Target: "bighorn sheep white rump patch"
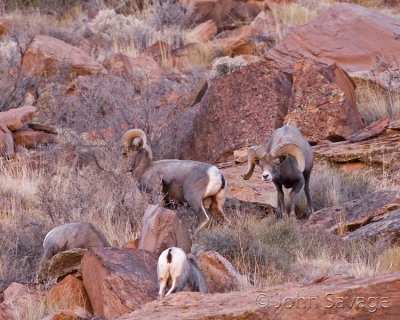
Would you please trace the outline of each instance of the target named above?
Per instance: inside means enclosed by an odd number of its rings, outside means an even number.
[[[186,255],[186,254],[182,249],[175,247],[171,247],[162,252],[158,260],[157,272],[159,285],[159,299],[164,297],[167,287],[170,288],[166,295],[176,292],[182,291],[186,284],[191,291],[197,291],[208,293],[206,281],[203,275],[199,269],[195,259],[191,254]]]
[[[278,199],[277,204],[279,217],[282,217],[282,211],[285,211],[284,196],[282,185],[286,188],[291,188],[290,197],[290,210],[287,214],[295,216],[295,197],[304,185],[304,189],[307,200],[308,213],[312,212],[312,206],[309,191],[309,184],[310,176],[313,165],[313,152],[309,144],[298,128],[291,126],[284,126],[274,131],[267,143],[265,149],[259,146],[253,146],[249,149],[248,156],[248,171],[243,177],[246,181],[252,176],[255,165],[261,166],[262,174],[262,180],[267,181],[272,181],[275,185],[278,195]]]
[[[126,132],[123,137],[121,143],[122,159],[120,171],[125,172],[132,172],[137,179],[139,183],[140,188],[151,193],[162,187],[162,191],[165,200],[171,200],[179,203],[186,202],[196,214],[198,221],[198,230],[206,226],[210,220],[206,208],[216,217],[228,220],[225,215],[223,207],[227,194],[227,184],[224,177],[218,168],[210,164],[188,160],[178,160],[174,159],[153,161],[151,148],[147,144],[146,134],[141,129],[133,129]]]
[[[46,235],[43,244],[43,253],[39,264],[42,265],[57,253],[75,248],[105,247],[109,247],[111,246],[98,227],[91,223],[85,222],[81,223],[69,223],[55,227]]]

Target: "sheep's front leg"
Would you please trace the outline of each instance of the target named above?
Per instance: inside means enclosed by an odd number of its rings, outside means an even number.
[[[303,179],[302,179],[293,187],[289,195],[290,199],[290,211],[288,214],[289,218],[291,216],[296,217],[295,210],[295,199],[296,195],[300,192],[302,188],[304,183]]]
[[[282,217],[282,213],[286,213],[285,212],[284,194],[282,187],[282,185],[277,182],[274,182],[277,192],[278,199],[277,200],[277,204],[278,218],[281,219]]]
[[[304,189],[307,201],[307,206],[308,214],[312,213],[313,212],[313,208],[312,206],[310,194],[309,187],[310,177],[310,173],[304,173],[304,178],[305,182]]]

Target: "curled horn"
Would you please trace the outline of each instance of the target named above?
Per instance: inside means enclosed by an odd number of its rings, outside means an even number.
[[[257,161],[264,157],[266,153],[264,149],[259,146],[253,146],[249,149],[248,154],[248,168],[247,172],[243,176],[244,179],[247,180],[252,176],[254,169],[254,168],[257,163]]]
[[[299,172],[303,172],[305,168],[305,160],[304,155],[300,147],[297,145],[293,143],[282,143],[280,144],[279,144],[271,150],[271,155],[274,157],[278,157],[285,154],[292,156],[297,162],[298,166],[298,170]]]
[[[123,137],[121,143],[121,148],[123,152],[133,145],[132,144],[132,143],[135,138],[140,138],[138,143],[136,147],[139,149],[144,146],[146,146],[147,141],[145,133],[140,129],[131,129],[126,132]]]

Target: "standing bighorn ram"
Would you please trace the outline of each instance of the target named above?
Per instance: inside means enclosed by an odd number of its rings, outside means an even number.
[[[284,126],[274,131],[264,150],[261,146],[254,146],[249,149],[248,156],[248,171],[243,177],[246,181],[252,176],[255,165],[259,165],[262,171],[262,180],[267,181],[272,181],[275,185],[278,195],[278,209],[279,217],[282,217],[282,211],[285,212],[284,195],[282,187],[291,188],[290,197],[290,211],[287,215],[295,214],[295,197],[304,185],[304,190],[306,195],[307,201],[308,212],[312,212],[312,208],[309,190],[309,181],[311,172],[313,165],[313,153],[311,147],[298,128],[291,126]]]
[[[162,186],[162,191],[165,199],[172,200],[182,204],[185,200],[195,213],[198,219],[199,227],[196,229],[199,230],[207,225],[210,220],[205,208],[209,209],[212,214],[217,217],[227,219],[225,215],[223,207],[227,194],[227,184],[224,177],[218,168],[210,164],[188,160],[178,160],[174,159],[153,161],[151,148],[147,144],[146,135],[141,129],[133,129],[126,132],[122,138],[121,147],[122,155],[121,172],[132,172],[139,182],[139,187],[150,193],[156,191],[159,186]]]

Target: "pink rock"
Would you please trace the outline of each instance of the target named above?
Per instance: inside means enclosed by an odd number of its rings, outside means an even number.
[[[188,230],[180,220],[176,212],[171,210],[166,209],[159,206],[149,205],[143,218],[141,235],[138,246],[139,249],[145,249],[159,255],[166,249],[170,247],[178,247],[183,249],[186,253],[190,253],[192,242]]]
[[[25,125],[32,121],[37,111],[37,108],[32,106],[26,106],[18,108],[7,110],[9,111],[0,112],[0,122],[6,125],[9,130],[14,131],[20,129]]]
[[[198,260],[197,263],[207,282],[208,289],[209,293],[215,293],[219,292],[222,293],[251,287],[251,286],[246,277],[238,272],[228,260],[215,251],[207,251],[205,252],[199,251],[196,256]]]
[[[298,127],[309,142],[316,143],[321,140],[339,141],[345,139],[352,134],[365,127],[365,123],[361,116],[357,107],[354,89],[354,84],[349,76],[339,67],[335,65],[327,66],[306,61],[301,61],[293,65],[293,85],[291,98],[288,113],[285,118],[285,123]]]
[[[188,38],[190,42],[205,42],[214,38],[217,34],[217,27],[213,21],[209,20],[200,24],[194,29],[187,34]]]
[[[335,63],[352,76],[356,76],[377,82],[386,87],[392,85],[399,85],[398,77],[390,77],[390,74],[398,70],[398,58],[392,53],[400,51],[400,42],[398,38],[400,31],[400,26],[396,17],[383,14],[376,10],[365,8],[354,4],[344,3],[338,3],[331,6],[307,24],[297,28],[292,32],[277,46],[266,53],[266,59],[272,60],[282,68],[291,70],[295,62],[304,58],[327,64]]]
[[[144,78],[151,84],[158,82],[159,79],[162,73],[161,69],[157,62],[150,56],[142,56],[135,58],[130,58],[120,53],[116,53],[106,58],[103,62],[104,67],[112,74],[118,76],[122,76],[127,79]]]
[[[61,40],[49,36],[41,35],[37,35],[34,39],[24,56],[22,64],[22,69],[25,75],[32,75],[36,76],[40,75],[45,77],[57,75],[66,65],[71,66],[67,72],[70,77],[75,77],[81,75],[93,75],[105,72],[100,64],[96,62],[93,58],[86,54],[81,50]]]
[[[139,309],[142,305],[156,299],[158,290],[157,275],[157,262],[158,256],[145,250],[134,249],[106,248],[92,248],[83,256],[81,267],[84,286],[89,296],[95,315],[104,317],[110,319],[131,311]]]
[[[20,145],[26,148],[33,148],[37,146],[39,144],[49,144],[55,142],[56,136],[53,134],[47,133],[43,131],[37,131],[30,129],[22,129],[13,133],[14,140],[16,145]]]

